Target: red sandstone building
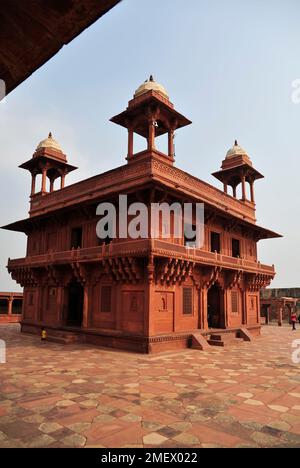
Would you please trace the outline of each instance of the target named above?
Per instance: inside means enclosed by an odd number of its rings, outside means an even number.
[[[21,320],[22,313],[23,297],[23,293],[11,292],[0,292],[0,325],[4,323],[19,323]]]
[[[219,335],[225,332],[248,339],[250,334],[260,334],[259,290],[270,283],[275,274],[274,266],[262,265],[257,258],[257,242],[261,239],[279,237],[276,233],[256,225],[255,215],[254,182],[263,177],[253,166],[248,154],[236,143],[228,152],[219,171],[213,175],[224,184],[222,191],[174,166],[174,131],[192,123],[174,108],[165,89],[151,78],[139,87],[125,111],[110,120],[128,129],[128,148],[127,163],[123,166],[72,185],[65,187],[65,176],[76,168],[68,163],[65,155],[51,135],[39,144],[32,158],[20,166],[32,174],[30,217],[4,227],[10,230],[24,232],[28,237],[26,258],[8,260],[8,270],[12,276],[24,289],[22,331],[36,333],[45,325],[50,336],[67,341],[75,338],[85,342],[147,352],[185,347],[196,340],[203,347],[204,335],[211,344],[223,344]],[[119,238],[100,241],[96,234],[96,208],[100,201],[117,202],[119,194],[127,194],[130,202],[141,201],[149,206],[153,202],[203,202],[205,206],[205,240],[202,248],[187,248],[185,239],[168,238],[124,239]],[[168,134],[168,149],[164,154],[155,148],[155,138],[164,134]],[[138,153],[134,152],[134,133],[146,138],[148,148]],[[60,189],[54,191],[55,181],[60,178]],[[37,176],[41,177],[41,187],[36,184]],[[241,198],[236,194],[241,185]]]

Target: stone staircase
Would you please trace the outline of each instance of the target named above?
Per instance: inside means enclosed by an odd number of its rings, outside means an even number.
[[[225,331],[219,330],[212,331],[207,333],[203,334],[199,332],[195,332],[191,337],[190,346],[192,349],[205,350],[209,350],[211,346],[225,347],[230,346],[237,345],[245,341],[251,342],[253,338],[249,331],[245,328],[237,328],[235,329],[229,329]]]
[[[224,333],[220,334],[216,333],[217,334],[211,334],[208,340],[206,341],[212,346],[225,347],[234,345],[242,343],[245,339],[236,336],[235,334],[231,333]]]

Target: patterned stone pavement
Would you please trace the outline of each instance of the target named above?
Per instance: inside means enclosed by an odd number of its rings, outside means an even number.
[[[42,344],[38,337],[20,334],[18,325],[2,325],[0,329],[0,337],[7,342],[7,364],[0,364],[0,447],[204,447],[300,447],[300,364],[294,365],[291,358],[293,339],[300,339],[300,330],[292,332],[289,327],[264,327],[262,338],[256,338],[252,343],[242,343],[225,349],[213,348],[207,352],[188,350],[152,356],[147,356],[80,345],[66,346],[48,342]]]

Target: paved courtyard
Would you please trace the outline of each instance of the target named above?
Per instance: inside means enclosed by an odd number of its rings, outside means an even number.
[[[215,447],[300,447],[300,364],[294,365],[291,358],[293,339],[300,339],[300,330],[293,332],[288,327],[265,326],[261,337],[250,343],[243,343],[225,349],[213,348],[208,352],[189,350],[152,356],[147,356],[96,348],[89,346],[66,346],[49,342],[41,343],[38,337],[20,334],[18,325],[2,325],[0,329],[0,338],[7,340],[7,364],[0,364],[0,447]]]

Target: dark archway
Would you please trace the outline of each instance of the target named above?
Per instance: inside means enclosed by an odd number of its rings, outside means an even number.
[[[67,325],[70,326],[81,327],[83,318],[83,288],[81,284],[76,281],[70,283],[68,290],[68,304]]]
[[[222,308],[221,297],[221,289],[217,285],[213,285],[208,292],[208,324],[209,328],[224,328],[224,320]]]
[[[12,314],[14,315],[18,315],[22,314],[22,310],[23,300],[21,299],[14,299],[12,303]]]

